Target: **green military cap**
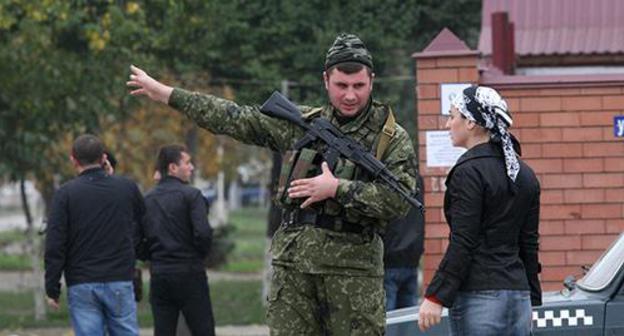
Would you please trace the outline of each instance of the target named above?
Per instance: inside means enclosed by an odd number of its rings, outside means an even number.
[[[372,56],[360,38],[353,34],[341,33],[336,38],[333,44],[329,49],[326,56],[325,65],[326,70],[339,63],[352,62],[360,63],[367,66],[373,70],[373,63]]]

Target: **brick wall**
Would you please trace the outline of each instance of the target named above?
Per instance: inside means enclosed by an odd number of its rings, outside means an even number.
[[[624,141],[613,136],[613,120],[616,115],[624,114],[624,81],[621,85],[596,82],[575,85],[552,83],[546,87],[542,84],[502,85],[498,86],[494,83],[483,83],[497,89],[507,101],[514,120],[512,131],[522,142],[523,158],[535,171],[542,185],[540,231],[540,258],[543,265],[542,284],[545,290],[559,289],[565,276],[583,274],[580,266],[592,264],[607,246],[624,230]],[[425,181],[426,231],[424,268],[425,284],[429,283],[447,246],[448,230],[442,209],[445,176],[450,168],[428,168],[426,161],[426,131],[443,129],[446,118],[440,115],[440,83],[466,82],[475,83],[484,81],[479,75],[476,55],[428,57],[422,54],[416,57],[417,81],[417,108],[420,150],[420,167]]]

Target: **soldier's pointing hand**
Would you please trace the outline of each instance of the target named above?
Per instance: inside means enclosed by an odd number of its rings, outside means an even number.
[[[127,82],[127,87],[136,88],[129,93],[136,96],[141,95],[147,95],[150,99],[167,104],[170,96],[173,90],[173,88],[155,80],[151,77],[143,70],[131,64],[130,69],[131,73]]]

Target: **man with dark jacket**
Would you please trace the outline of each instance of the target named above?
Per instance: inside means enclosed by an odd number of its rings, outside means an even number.
[[[422,212],[412,206],[407,215],[389,223],[384,236],[384,287],[386,295],[386,311],[413,306],[417,305],[418,297],[418,267],[424,248],[424,217]],[[418,174],[417,179],[419,191],[417,198],[423,204],[423,178]]]
[[[200,191],[188,185],[194,168],[189,154],[185,147],[180,145],[168,145],[162,147],[158,155],[157,168],[161,178],[157,186],[145,196],[146,214],[143,227],[146,259],[150,261],[150,299],[154,320],[155,335],[175,335],[179,313],[182,312],[193,335],[214,335],[214,323],[208,285],[203,262],[209,250],[212,238],[212,230],[208,222],[206,204]]]
[[[70,158],[79,175],[59,188],[55,193],[50,214],[45,247],[45,276],[48,304],[58,310],[60,291],[60,278],[63,273],[68,289],[69,310],[75,335],[104,335],[106,329],[110,335],[139,335],[132,281],[135,258],[135,244],[138,240],[138,227],[145,210],[142,196],[135,183],[121,177],[108,175],[102,167],[105,159],[103,143],[96,137],[88,134],[79,137],[74,141]]]

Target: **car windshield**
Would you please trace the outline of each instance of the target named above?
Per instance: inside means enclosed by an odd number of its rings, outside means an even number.
[[[589,291],[598,291],[603,289],[608,286],[622,267],[624,263],[624,232],[611,245],[594,264],[584,277],[578,282],[578,286]]]

